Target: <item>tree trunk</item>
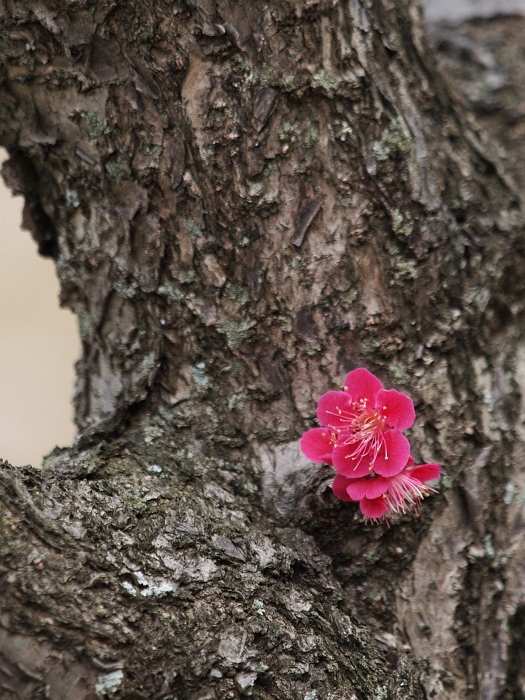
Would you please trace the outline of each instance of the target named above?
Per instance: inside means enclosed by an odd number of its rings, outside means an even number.
[[[0,685],[2,698],[199,700],[244,697],[316,700],[517,699],[525,697],[522,650],[525,634],[523,517],[525,438],[524,237],[521,195],[459,96],[436,66],[416,8],[409,0],[155,0],[118,3],[107,0],[2,0],[0,7],[2,73],[0,139],[11,155],[3,173],[12,190],[25,196],[24,222],[44,255],[54,256],[62,287],[61,302],[77,313],[83,345],[76,392],[77,445],[53,451],[41,469],[2,466],[0,474]],[[300,433],[315,424],[316,399],[361,365],[415,398],[418,417],[410,436],[415,458],[445,467],[439,495],[424,502],[420,518],[401,516],[390,526],[364,524],[354,505],[336,501],[331,492],[332,469],[307,462],[297,448]]]

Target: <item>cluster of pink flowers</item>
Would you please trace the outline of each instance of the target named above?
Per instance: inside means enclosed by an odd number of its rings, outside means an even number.
[[[309,430],[301,438],[301,450],[309,460],[331,464],[337,472],[332,488],[335,495],[342,500],[359,502],[361,511],[366,518],[377,520],[412,509],[417,512],[421,500],[434,490],[424,483],[440,477],[439,464],[414,465],[409,442],[401,431],[410,428],[416,418],[413,403],[409,397],[395,390],[385,390],[380,380],[363,367],[348,373],[343,391],[331,391],[320,397],[317,410],[318,418],[323,427]]]

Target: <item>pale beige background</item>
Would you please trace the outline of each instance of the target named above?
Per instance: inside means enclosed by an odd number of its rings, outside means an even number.
[[[0,177],[0,459],[5,459],[15,465],[32,464],[39,467],[43,457],[57,445],[66,446],[72,443],[74,436],[71,401],[74,384],[74,363],[81,353],[74,315],[58,307],[58,285],[52,261],[38,256],[36,246],[28,232],[20,229],[22,197],[12,197]],[[7,156],[0,148],[0,162]]]
[[[423,5],[426,19],[433,22],[435,21],[453,23],[457,23],[474,18],[488,18],[500,15],[521,15],[525,14],[525,0],[423,0]]]

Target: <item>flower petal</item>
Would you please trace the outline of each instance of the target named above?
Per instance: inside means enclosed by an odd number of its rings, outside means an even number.
[[[412,400],[404,394],[393,389],[379,391],[376,397],[376,407],[385,419],[387,424],[392,428],[403,430],[410,428],[415,420],[415,412]]]
[[[347,375],[344,385],[344,390],[352,397],[352,401],[358,401],[365,398],[369,401],[373,401],[379,391],[383,390],[383,385],[377,377],[367,370],[363,368],[358,368]]]
[[[333,466],[339,473],[349,478],[356,479],[370,475],[372,469],[370,453],[356,459],[353,456],[356,446],[351,444],[349,445],[336,445],[332,454]]]
[[[333,444],[331,440],[333,433],[327,428],[314,428],[304,433],[300,442],[300,448],[303,454],[309,459],[314,462],[322,463],[323,462],[332,465],[332,458]]]
[[[331,391],[321,396],[318,403],[317,414],[320,423],[325,426],[336,429],[344,428],[349,422],[350,417],[354,415],[351,409],[351,401],[350,397],[346,392],[338,391]]]
[[[359,501],[367,496],[366,495],[368,488],[368,478],[362,478],[358,479],[346,479],[347,483],[347,493],[351,500]],[[340,478],[346,478],[345,476]]]
[[[386,493],[392,480],[382,477],[369,477],[367,478],[354,480],[350,480],[346,491],[352,500],[360,500],[364,498],[374,499],[379,497]]]
[[[405,467],[410,456],[410,445],[406,437],[398,430],[389,430],[384,433],[384,443],[378,453],[373,465],[373,470],[378,474],[385,477],[391,477],[402,471]]]
[[[367,490],[366,494],[367,499],[373,499],[377,498],[381,496],[387,492],[391,484],[391,479],[379,476],[377,476],[368,480],[369,481]]]
[[[427,464],[415,467],[406,471],[413,478],[418,479],[422,483],[433,480],[439,478],[441,469],[440,465],[434,463],[430,464]]]
[[[360,509],[364,516],[368,518],[375,519],[381,518],[385,513],[389,509],[385,502],[385,498],[379,497],[380,498],[371,499],[363,498],[360,502]]]
[[[352,481],[341,475],[337,475],[334,480],[332,487],[333,492],[336,497],[344,501],[348,501],[352,500],[348,494],[347,489],[348,485]]]

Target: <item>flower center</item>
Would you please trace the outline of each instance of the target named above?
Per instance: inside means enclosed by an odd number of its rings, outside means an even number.
[[[362,399],[358,402],[352,403],[351,408],[347,409],[341,417],[346,424],[343,428],[345,434],[341,444],[345,446],[351,445],[355,446],[353,450],[347,457],[357,461],[366,456],[370,459],[370,470],[372,470],[375,461],[381,449],[384,449],[384,458],[388,461],[388,454],[384,438],[384,432],[386,428],[385,418],[380,411],[367,405],[367,399]]]

